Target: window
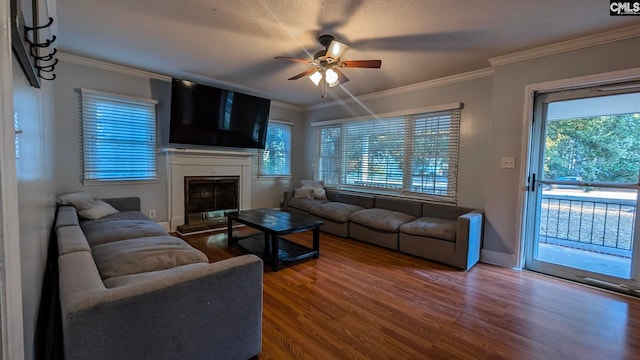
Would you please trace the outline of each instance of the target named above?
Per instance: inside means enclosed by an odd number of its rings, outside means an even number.
[[[458,148],[461,107],[449,110],[429,112],[361,121],[351,121],[319,128],[319,137],[318,179],[328,184],[349,188],[375,190],[427,197],[440,201],[456,203]]]
[[[291,151],[292,125],[279,122],[270,121],[268,125],[265,149],[260,152],[259,157],[259,176],[291,176]]]
[[[83,177],[85,183],[109,181],[156,180],[156,102],[152,100],[139,99],[82,89]]]

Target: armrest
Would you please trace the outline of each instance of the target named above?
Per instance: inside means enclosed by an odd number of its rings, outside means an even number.
[[[283,201],[282,210],[286,211],[288,208],[288,201],[292,199],[294,195],[294,191],[292,190],[288,191],[285,191],[283,197]]]
[[[67,359],[141,359],[198,358],[206,354],[215,354],[221,358],[249,358],[259,353],[261,347],[262,281],[263,262],[257,257],[250,254],[221,261],[187,272],[156,279],[145,282],[106,290],[99,280],[76,280],[76,285],[70,285],[85,294],[72,299],[61,292],[64,336]],[[76,277],[84,277],[85,271],[61,264],[61,281],[68,281],[71,270]]]
[[[456,253],[466,254],[466,269],[468,269],[479,261],[483,227],[483,213],[480,211],[473,211],[462,215],[457,218],[456,245]]]

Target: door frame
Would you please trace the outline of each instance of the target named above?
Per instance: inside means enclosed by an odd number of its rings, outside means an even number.
[[[0,49],[0,121],[0,295],[0,353],[3,359],[24,359],[24,342],[21,271],[21,258],[20,247],[16,165],[15,152],[15,131],[13,115],[13,55],[11,45],[10,20],[10,10],[9,1],[4,1],[0,7],[0,38],[2,39]]]
[[[527,231],[526,221],[528,216],[528,192],[530,184],[527,177],[531,170],[532,165],[530,160],[533,143],[533,129],[535,97],[536,93],[541,92],[559,91],[570,88],[606,85],[621,82],[635,81],[640,80],[640,67],[603,73],[538,83],[530,84],[525,87],[525,97],[523,121],[521,158],[524,165],[520,167],[520,187],[522,190],[518,199],[520,212],[521,216],[519,217],[517,226],[520,239],[517,243],[516,253],[517,255],[517,269],[523,269],[525,263]]]

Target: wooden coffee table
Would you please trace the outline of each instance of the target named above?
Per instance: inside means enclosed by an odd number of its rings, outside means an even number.
[[[316,220],[306,217],[272,209],[265,208],[232,212],[227,213],[228,247],[236,245],[261,257],[266,262],[270,264],[274,272],[278,271],[279,265],[295,262],[305,259],[319,257],[319,229],[324,223],[320,220]],[[312,249],[281,238],[281,236],[300,232],[313,230],[313,242]],[[263,232],[260,234],[243,238],[233,238],[233,222],[241,223]]]

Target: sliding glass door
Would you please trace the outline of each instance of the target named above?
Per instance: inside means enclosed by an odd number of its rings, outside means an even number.
[[[639,295],[640,250],[638,245],[639,222],[637,214],[640,167],[640,84],[621,84],[615,86],[557,91],[536,95],[535,101],[528,192],[526,227],[526,247],[525,268],[577,281]]]

